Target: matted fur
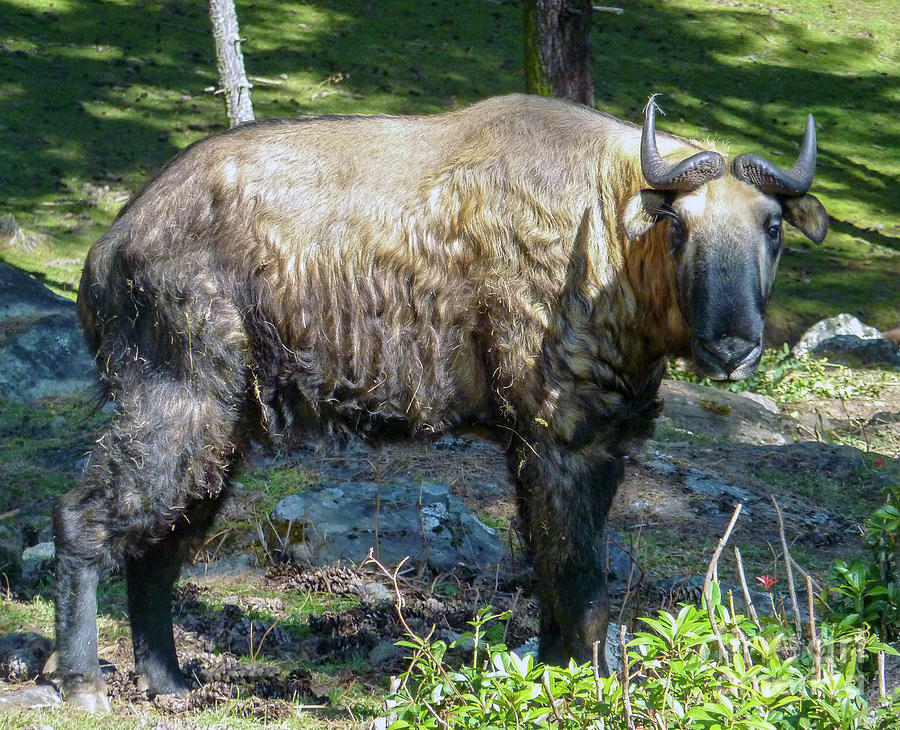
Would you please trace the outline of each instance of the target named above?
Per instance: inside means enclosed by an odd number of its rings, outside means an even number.
[[[102,694],[90,598],[100,574],[125,560],[137,667],[155,692],[183,689],[171,636],[169,597],[186,544],[206,529],[251,436],[312,428],[415,434],[479,423],[492,428],[509,448],[542,606],[541,653],[547,659],[587,658],[593,641],[604,638],[607,612],[601,536],[609,504],[621,479],[627,442],[650,432],[665,354],[689,350],[691,333],[679,303],[667,222],[628,242],[621,214],[628,200],[645,186],[639,167],[640,129],[602,113],[555,100],[510,95],[431,117],[341,117],[251,123],[190,146],[138,193],[89,253],[79,293],[80,314],[108,396],[116,401],[117,419],[93,452],[82,483],[57,506],[59,684],[74,697]],[[660,135],[661,152],[677,158],[700,150],[697,144]],[[731,181],[738,198],[750,187]]]

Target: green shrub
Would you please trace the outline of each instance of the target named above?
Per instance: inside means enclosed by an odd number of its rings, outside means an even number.
[[[857,627],[870,626],[877,630],[882,641],[892,641],[900,637],[900,574],[898,570],[898,551],[900,547],[900,509],[896,506],[900,500],[900,486],[889,490],[885,504],[874,512],[866,521],[862,529],[866,552],[849,563],[837,560],[832,570],[831,584],[822,596],[831,618]]]
[[[389,728],[590,728],[624,730],[643,728],[716,730],[724,727],[753,730],[890,728],[900,723],[900,710],[892,703],[873,709],[856,683],[858,654],[892,650],[856,627],[821,627],[827,656],[823,666],[789,627],[771,619],[758,625],[744,616],[733,614],[720,600],[718,585],[711,585],[712,620],[705,607],[684,606],[675,614],[664,611],[641,620],[648,630],[638,631],[628,644],[627,669],[602,678],[590,663],[565,667],[543,666],[530,655],[519,656],[502,645],[483,642],[487,625],[509,614],[495,615],[485,608],[471,623],[474,630],[449,645],[441,641],[434,642],[412,635],[400,644],[413,650],[412,661],[388,703],[395,718]],[[466,647],[467,660],[448,660],[460,647]],[[835,646],[850,650],[833,652]]]

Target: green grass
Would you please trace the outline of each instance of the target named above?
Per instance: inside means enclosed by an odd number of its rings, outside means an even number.
[[[53,604],[39,596],[27,602],[8,599],[0,600],[0,634],[28,631],[32,631],[48,635],[52,634],[52,630],[54,623],[54,613]]]
[[[633,0],[622,15],[597,13],[594,46],[598,106],[636,122],[647,95],[661,91],[665,129],[692,136],[731,139],[735,150],[760,152],[783,164],[793,161],[808,111],[816,114],[821,142],[816,190],[833,218],[831,234],[819,249],[791,232],[770,317],[770,341],[779,342],[824,315],[847,310],[882,328],[898,325],[896,294],[900,280],[900,216],[895,184],[900,170],[900,119],[889,111],[900,101],[897,54],[900,43],[892,0],[840,5],[804,0],[777,3],[719,3],[708,0]],[[72,297],[86,249],[110,221],[121,201],[180,148],[225,126],[223,100],[211,92],[217,81],[205,5],[181,0],[0,0],[4,24],[0,47],[0,211],[13,213],[28,236],[26,247],[0,247],[0,257],[42,276],[58,290]],[[255,84],[253,99],[258,117],[329,113],[429,113],[523,88],[521,18],[517,2],[388,0],[368,5],[349,0],[306,3],[238,2],[247,70]]]
[[[595,16],[594,50],[597,106],[636,122],[648,95],[660,91],[666,115],[659,127],[682,135],[729,139],[735,151],[759,152],[784,165],[794,160],[807,112],[815,113],[819,128],[819,167],[814,189],[832,215],[831,233],[819,248],[791,230],[768,320],[771,343],[792,337],[821,317],[848,310],[881,329],[900,324],[900,199],[895,190],[900,173],[898,53],[900,41],[894,0],[835,5],[814,0],[732,3],[710,0],[630,0],[621,16],[603,13]],[[11,244],[0,238],[0,259],[37,274],[60,293],[73,298],[85,252],[132,193],[181,147],[226,127],[224,104],[219,95],[205,3],[177,0],[0,0],[0,214],[12,213],[24,234]],[[260,0],[237,2],[257,118],[332,113],[433,113],[523,88],[521,10],[513,0],[380,0],[323,0],[315,4]],[[69,401],[48,401],[34,408],[3,403],[0,421],[0,511],[48,512],[50,499],[74,485],[75,474],[55,468],[60,451],[86,453],[106,416]],[[51,725],[57,729],[145,727],[147,717],[101,716],[88,721],[65,711],[0,712],[0,728]],[[648,564],[693,571],[710,546],[663,529],[643,535]],[[299,468],[241,476],[239,487],[260,492],[253,510],[261,515],[285,495],[306,485],[315,476]],[[40,596],[31,601],[0,601],[0,634],[26,628],[50,635],[53,607]],[[308,614],[347,609],[352,598],[279,594],[287,603],[283,625],[301,634]],[[124,633],[122,584],[113,582],[100,595],[104,639]],[[189,718],[194,726],[258,727],[260,722],[237,717],[227,706]],[[750,570],[762,571],[772,559],[767,546],[750,547],[744,556]],[[212,610],[225,594],[268,595],[257,587],[230,585],[209,593]],[[661,427],[656,439],[706,444],[706,440]],[[373,705],[366,692],[356,690],[336,704]],[[791,477],[798,490],[818,495],[824,484]],[[224,527],[236,533],[256,525],[252,516]],[[827,499],[841,501],[841,485],[826,484]],[[288,725],[308,727],[318,722],[302,716]],[[847,515],[862,508],[847,501]]]
[[[0,439],[4,443],[0,453],[0,481],[3,485],[0,495],[0,513],[12,510],[33,510],[42,508],[54,498],[75,485],[77,474],[69,465],[84,457],[93,446],[93,441],[108,416],[101,411],[95,411],[93,405],[77,398],[45,399],[39,404],[27,404],[4,400],[0,405]]]

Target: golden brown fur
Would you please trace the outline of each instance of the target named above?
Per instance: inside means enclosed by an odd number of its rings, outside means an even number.
[[[253,272],[253,303],[292,353],[313,352],[321,368],[311,400],[350,402],[369,413],[408,418],[417,428],[439,429],[483,412],[493,395],[532,380],[549,335],[581,338],[582,346],[565,355],[566,367],[583,378],[600,361],[621,379],[643,378],[648,365],[689,336],[674,298],[674,273],[662,225],[630,244],[624,240],[618,213],[623,203],[643,185],[637,161],[638,129],[601,114],[562,103],[525,97],[505,97],[438,117],[331,119],[250,125],[193,146],[170,165],[165,177],[150,185],[91,254],[90,267],[99,282],[108,275],[101,259],[133,248],[144,258],[199,257],[213,270]],[[552,398],[529,385],[529,404],[501,400],[511,413],[521,410],[555,421]],[[575,318],[566,298],[581,297],[589,309]],[[174,250],[167,231],[193,230]],[[490,352],[480,353],[479,332],[490,331]],[[583,252],[574,249],[581,225],[586,229]]]

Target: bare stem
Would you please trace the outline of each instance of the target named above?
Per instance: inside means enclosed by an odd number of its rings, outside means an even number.
[[[707,596],[709,586],[712,581],[713,574],[717,571],[717,566],[719,558],[733,530],[742,509],[742,503],[738,503],[736,506],[730,521],[724,533],[720,539],[714,552],[706,573],[703,589],[703,594]]]
[[[559,728],[563,730],[564,726],[564,721],[556,704],[549,682],[549,671],[545,668],[541,678],[542,684],[545,691],[553,714]]]
[[[631,591],[634,574],[634,570],[637,565],[637,561],[635,555],[624,545],[619,546],[629,555],[630,561],[629,573],[623,600],[619,611],[618,620],[619,625],[622,625],[625,611],[631,596]],[[636,545],[640,543],[642,526],[638,529],[638,533],[635,542]],[[607,535],[607,570],[609,558],[608,555],[610,538]],[[641,581],[643,577],[643,571],[641,568],[642,576]]]
[[[735,545],[734,550],[738,572],[743,594],[745,604],[748,614],[758,628],[762,628],[752,601],[746,579],[745,573],[739,548]]]
[[[620,644],[622,648],[622,670],[623,674],[622,683],[622,687],[625,719],[628,730],[635,730],[629,691],[629,663],[626,648],[626,627],[620,624]]]
[[[710,586],[714,575],[717,571],[718,561],[740,514],[742,507],[742,503],[738,503],[730,521],[714,552],[706,573],[703,590],[708,615],[717,643],[718,650],[721,658],[727,664],[730,660],[728,652],[722,640],[721,633],[715,618],[715,614],[711,599],[711,591]]]
[[[771,498],[775,508],[778,524],[780,540],[782,545],[790,598],[794,617],[795,626],[798,638],[802,637],[802,628],[793,576],[792,565],[792,559],[789,551],[785,534],[783,517],[780,508],[773,494]]]
[[[814,608],[814,593],[811,577],[807,576],[806,581],[808,603],[809,623],[809,631],[815,666],[815,675],[817,681],[821,680],[821,650],[817,636],[816,622]]]

